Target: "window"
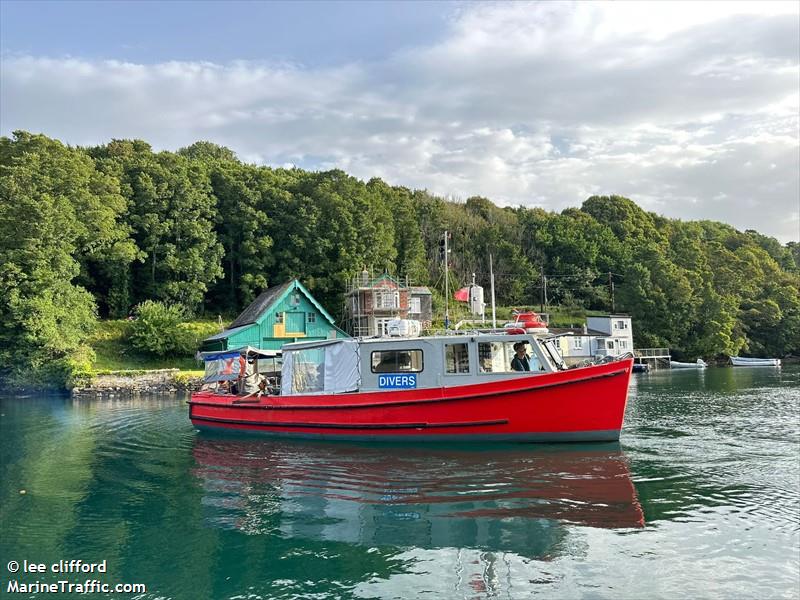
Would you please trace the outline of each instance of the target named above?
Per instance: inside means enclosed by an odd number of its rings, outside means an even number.
[[[612,340],[608,340],[606,343],[606,348],[610,350],[613,350],[614,346],[614,342]]]
[[[295,293],[291,295],[290,302],[291,306],[299,306],[300,304],[300,295],[299,293]]]
[[[388,336],[388,324],[395,318],[379,318],[375,319],[376,329],[376,335],[383,336]]]
[[[324,378],[325,354],[324,349],[318,348],[293,351],[293,359],[291,388],[293,392],[297,394],[319,392],[323,390],[324,386]]]
[[[627,327],[627,322],[622,320],[618,320],[620,321],[617,321],[617,328],[620,329],[626,329]]]
[[[576,349],[582,349],[583,347],[583,338],[581,337],[574,337],[573,340],[573,348]]]
[[[284,321],[284,313],[282,312],[276,312],[275,315],[275,320],[276,324],[282,324]]]
[[[421,314],[421,298],[417,297],[412,297],[410,300],[409,313],[414,314]]]
[[[456,344],[445,344],[445,372],[449,374],[465,374],[470,372],[468,345],[465,343],[460,343]]]
[[[421,372],[423,369],[423,350],[415,349],[413,350],[394,350],[374,351],[371,355],[371,369],[373,373],[412,372]]]
[[[316,321],[316,313],[312,312],[308,312],[310,313],[307,313],[307,322],[310,323],[315,323]]]
[[[398,291],[380,291],[375,293],[375,309],[398,309],[400,303]]]
[[[511,362],[515,355],[515,352],[513,348],[515,341],[503,342],[480,342],[478,345],[478,351],[479,371],[483,373],[500,373],[513,372],[511,366]],[[536,355],[531,355],[529,346],[527,352],[531,372],[541,370],[541,366]]]
[[[620,340],[620,348],[623,349],[627,349],[628,345],[628,344],[626,340]]]

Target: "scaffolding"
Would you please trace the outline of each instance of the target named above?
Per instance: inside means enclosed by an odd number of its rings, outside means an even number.
[[[428,295],[427,288],[414,286],[407,278],[397,279],[387,273],[377,275],[366,269],[347,282],[344,299],[343,316],[343,327],[351,336],[364,337],[385,333],[381,329],[392,319],[409,318],[411,310],[411,297],[415,295],[415,290],[424,289]],[[425,315],[420,301],[420,312],[410,316]]]

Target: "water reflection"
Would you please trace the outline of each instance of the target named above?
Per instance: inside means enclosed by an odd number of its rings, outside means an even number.
[[[249,534],[274,534],[295,538],[353,543],[369,546],[393,545],[428,549],[452,547],[505,551],[538,558],[553,556],[566,533],[566,524],[600,528],[643,528],[644,519],[625,457],[618,444],[577,446],[496,446],[481,448],[428,446],[422,448],[260,441],[202,436],[194,440],[195,477],[199,480],[207,522],[218,528],[237,530]]]

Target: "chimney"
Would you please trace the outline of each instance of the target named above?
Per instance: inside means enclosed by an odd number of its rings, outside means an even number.
[[[582,327],[583,334],[585,335],[588,333],[588,329],[586,323],[584,323]]]

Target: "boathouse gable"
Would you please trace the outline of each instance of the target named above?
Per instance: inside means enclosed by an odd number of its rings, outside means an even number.
[[[279,350],[284,344],[304,340],[320,340],[344,338],[349,337],[346,333],[337,327],[332,317],[313,297],[310,292],[298,280],[294,279],[286,283],[267,289],[250,304],[225,331],[204,340],[201,349],[205,351],[214,351],[232,349],[247,346],[267,350]]]

